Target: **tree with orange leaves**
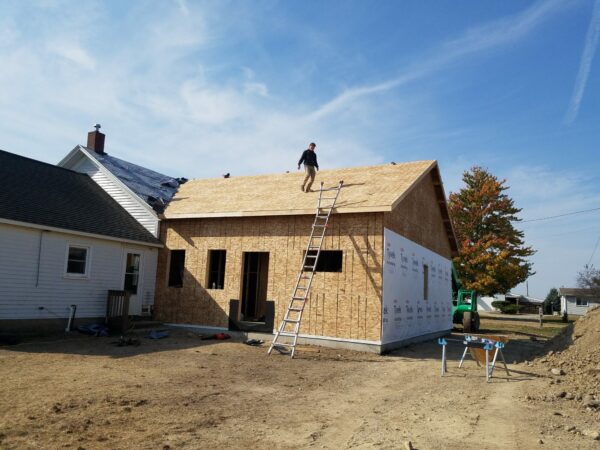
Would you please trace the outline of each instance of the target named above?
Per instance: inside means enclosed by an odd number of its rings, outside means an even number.
[[[451,193],[449,197],[449,210],[459,246],[459,256],[454,258],[454,263],[465,289],[476,289],[480,295],[490,295],[507,292],[533,274],[532,264],[526,259],[535,253],[532,247],[524,246],[524,232],[515,229],[512,223],[520,220],[516,215],[522,210],[515,207],[513,200],[504,192],[509,189],[505,184],[507,180],[499,180],[485,169],[476,166],[463,173],[464,186],[458,193]]]

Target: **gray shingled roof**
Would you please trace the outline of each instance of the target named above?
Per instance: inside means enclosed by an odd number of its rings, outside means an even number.
[[[559,288],[559,295],[563,296],[582,297],[594,297],[600,299],[600,288],[595,289],[575,288]]]
[[[76,231],[153,244],[161,243],[88,176],[83,174],[0,150],[0,177],[2,184],[0,191],[0,218],[16,221]]]
[[[162,213],[165,207],[171,200],[175,194],[180,184],[178,179],[151,170],[143,167],[106,154],[100,154],[89,148],[84,147],[91,154],[107,169],[118,178],[130,189],[158,212]]]

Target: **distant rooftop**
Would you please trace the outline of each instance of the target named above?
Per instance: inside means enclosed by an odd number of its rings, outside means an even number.
[[[600,288],[596,289],[574,288],[559,288],[559,295],[563,296],[584,297],[593,297],[600,298]]]

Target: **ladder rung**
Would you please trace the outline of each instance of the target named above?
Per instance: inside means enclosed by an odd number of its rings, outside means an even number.
[[[301,308],[294,308],[290,307],[288,310],[288,311],[301,312],[304,310]]]
[[[280,331],[279,334],[279,336],[292,337],[298,336],[297,335],[297,333],[290,332],[284,331]],[[289,345],[288,343],[287,345]]]
[[[305,258],[317,258],[317,255],[311,255],[307,254],[306,256],[305,254]]]
[[[313,228],[316,227],[320,227],[322,228],[327,226],[327,224],[313,224]]]
[[[294,344],[279,342],[274,342],[273,345],[273,347],[281,346],[294,347]]]
[[[326,215],[317,215],[316,218],[325,219],[326,219],[330,216]]]
[[[299,323],[300,321],[301,320],[295,319],[284,318],[283,321],[287,323]]]
[[[321,200],[333,200],[337,199],[337,197],[321,197]]]
[[[298,297],[294,296],[293,295],[292,300],[296,300],[303,301],[307,298],[305,297]]]

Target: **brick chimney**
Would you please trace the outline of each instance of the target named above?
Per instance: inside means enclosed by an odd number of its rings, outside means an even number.
[[[94,126],[95,130],[88,133],[87,148],[94,150],[97,153],[103,155],[105,154],[104,149],[105,135],[98,130],[101,128],[101,124],[97,124]]]

